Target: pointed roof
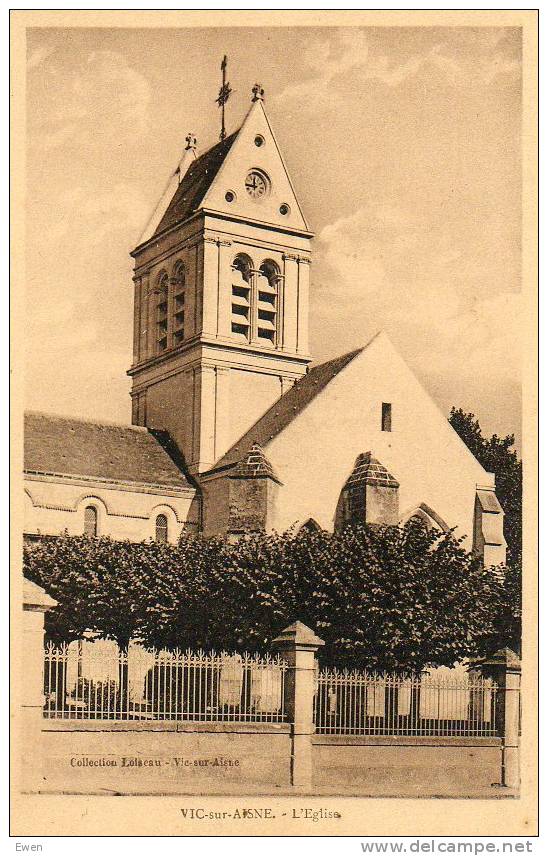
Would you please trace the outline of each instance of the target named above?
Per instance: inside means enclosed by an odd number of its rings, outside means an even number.
[[[284,629],[273,641],[272,644],[283,650],[287,648],[295,647],[299,648],[301,647],[315,649],[324,645],[325,643],[321,638],[317,636],[311,628],[299,620],[297,620]]]
[[[293,421],[307,406],[315,398],[322,392],[332,379],[336,377],[364,348],[360,348],[310,369],[310,371],[295,383],[249,430],[243,437],[235,443],[215,465],[210,472],[230,467],[240,463],[250,449],[256,445],[261,449]]]
[[[258,99],[253,102],[219,171],[203,200],[203,207],[231,216],[236,216],[273,225],[278,228],[308,231],[308,226],[296,194],[284,159],[262,100]],[[245,189],[245,178],[251,170],[257,170],[267,177],[269,191],[259,202],[249,197]],[[231,191],[234,197],[229,203],[226,198],[227,191]]]
[[[356,460],[352,474],[347,481],[346,486],[351,489],[363,484],[397,488],[399,487],[399,483],[377,459],[373,457],[371,452],[360,454]]]
[[[168,436],[164,434],[155,436],[145,428],[87,421],[73,418],[28,411],[25,415],[24,455],[24,468],[27,473],[71,476],[144,485],[168,487],[172,490],[192,488],[191,484],[175,459]]]
[[[249,450],[246,455],[242,458],[237,467],[231,474],[232,477],[247,478],[257,478],[268,477],[278,481],[271,464],[260,445],[254,443]]]
[[[236,131],[212,147],[191,163],[178,186],[172,199],[154,231],[154,235],[158,235],[168,228],[186,219],[199,208],[212,183],[219,171],[239,131]]]
[[[296,195],[283,157],[261,99],[254,100],[242,124],[237,130],[195,159],[194,149],[185,150],[186,155],[170,178],[169,182],[140,239],[138,247],[172,227],[186,220],[201,208],[207,208],[233,216],[249,218],[284,228],[308,232],[308,227]],[[258,205],[247,197],[244,181],[248,170],[259,169],[270,177],[273,192]],[[231,202],[226,197],[228,190],[232,193]]]
[[[483,512],[495,514],[503,513],[503,510],[496,495],[494,487],[489,489],[485,488],[477,488],[476,492],[476,496]]]

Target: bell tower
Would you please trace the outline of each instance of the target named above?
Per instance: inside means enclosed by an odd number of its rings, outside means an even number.
[[[240,128],[197,157],[195,136],[188,134],[183,157],[132,256],[135,260],[134,355],[128,374],[132,377],[132,423],[168,431],[184,455],[190,473],[206,472],[256,420],[305,373],[310,359],[308,351],[308,304],[311,233],[308,229],[265,109],[263,87],[254,85],[251,107]]]

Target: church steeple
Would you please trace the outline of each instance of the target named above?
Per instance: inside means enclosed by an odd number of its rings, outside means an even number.
[[[136,423],[170,431],[183,453],[192,472],[206,471],[306,369],[308,362],[308,296],[311,234],[306,223],[264,107],[264,89],[256,83],[250,108],[240,128],[196,158],[194,135],[189,134],[176,185],[163,198],[135,252],[135,316],[134,361],[129,373],[133,378],[133,419]]]

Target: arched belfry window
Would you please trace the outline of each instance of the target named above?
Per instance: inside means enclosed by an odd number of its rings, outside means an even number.
[[[185,305],[185,294],[186,280],[185,267],[181,261],[175,267],[173,282],[173,347],[181,344],[184,339]]]
[[[166,514],[160,514],[156,516],[155,527],[155,540],[160,543],[167,543],[168,539],[168,522]]]
[[[158,288],[157,319],[157,346],[159,354],[168,348],[168,310],[169,288],[169,279],[167,273],[163,273],[160,277]]]
[[[251,311],[253,282],[252,277],[252,263],[246,256],[240,255],[235,258],[232,268],[231,313],[231,330],[233,335],[247,342],[251,341]]]
[[[278,291],[280,276],[279,271],[274,262],[266,261],[261,264],[257,278],[257,336],[262,343],[275,345],[277,340],[277,332],[278,304],[279,300]]]
[[[233,263],[231,321],[231,330],[233,335],[243,341],[265,345],[276,346],[278,339],[279,293],[281,277],[278,267],[273,261],[267,260],[262,263],[259,270],[255,270],[251,261],[247,256],[237,255]]]
[[[98,533],[98,518],[97,509],[91,505],[84,508],[84,534],[90,537],[96,537]]]

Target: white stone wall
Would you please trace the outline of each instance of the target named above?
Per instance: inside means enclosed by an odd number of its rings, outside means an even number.
[[[384,334],[380,335],[338,375],[327,386],[283,432],[266,445],[265,452],[283,485],[280,489],[275,528],[280,531],[311,517],[324,528],[332,530],[340,492],[352,470],[358,453],[370,451],[400,483],[399,496],[400,517],[404,518],[422,503],[427,503],[450,527],[457,526],[457,535],[466,535],[466,547],[472,548],[474,509],[476,486],[493,484],[493,476],[485,472],[457,435]],[[392,432],[381,432],[381,407],[383,402],[392,403]]]
[[[68,480],[61,477],[31,476],[27,475],[24,480],[25,492],[25,534],[37,534],[56,535],[66,530],[72,535],[81,535],[84,531],[84,510],[89,504],[96,508],[98,516],[98,536],[106,535],[118,540],[126,539],[137,542],[155,537],[155,522],[158,514],[165,514],[168,521],[168,541],[175,544],[183,529],[197,530],[199,518],[198,504],[194,490],[174,491],[125,485],[103,484],[86,480]]]

